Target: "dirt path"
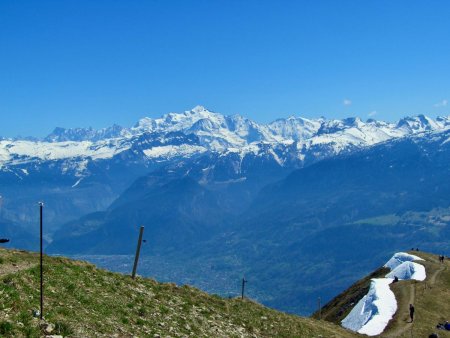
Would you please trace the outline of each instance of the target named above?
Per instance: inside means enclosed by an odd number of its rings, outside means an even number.
[[[407,334],[407,332],[413,332],[414,327],[414,323],[415,322],[411,323],[408,316],[401,322],[405,324],[401,327],[387,333],[384,337],[398,337]],[[442,264],[432,275],[429,279],[426,279],[423,286],[426,288],[433,286],[435,284],[436,280],[440,273],[447,269],[446,265]],[[416,286],[422,286],[422,285],[412,281],[409,288],[409,295],[408,304],[414,304],[416,299]]]
[[[386,337],[398,337],[409,331],[412,331],[414,323],[411,323],[409,319],[409,315],[402,321],[405,324],[401,327],[395,330],[391,331],[386,334]],[[408,303],[410,304],[414,304],[415,300],[415,296],[416,290],[415,283],[411,283],[409,289],[409,298]]]
[[[429,285],[434,285],[437,277],[442,271],[446,270],[447,267],[446,264],[441,264],[440,268],[437,270],[435,272],[432,276],[429,281]]]

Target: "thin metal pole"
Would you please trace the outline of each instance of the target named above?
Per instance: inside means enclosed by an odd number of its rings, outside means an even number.
[[[244,276],[242,279],[242,286],[241,295],[241,299],[244,299],[244,295],[245,283],[247,283],[247,279],[246,281]]]
[[[144,225],[140,227],[140,232],[138,242],[136,251],[134,264],[132,274],[132,278],[134,279],[136,275],[136,273],[138,262],[139,259],[141,246],[144,229]]]
[[[43,317],[43,203],[41,202],[39,203],[40,209],[40,318],[42,321]]]

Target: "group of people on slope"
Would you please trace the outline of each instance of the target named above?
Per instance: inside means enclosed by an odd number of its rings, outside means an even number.
[[[445,323],[439,323],[436,327],[436,328],[444,330],[450,331],[450,324],[447,320]]]
[[[440,323],[435,327],[438,329],[450,331],[450,324],[447,320],[445,323]],[[429,335],[428,338],[439,338],[438,334],[437,333],[433,333]]]

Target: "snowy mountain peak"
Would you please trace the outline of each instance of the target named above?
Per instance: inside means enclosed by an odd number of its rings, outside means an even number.
[[[428,117],[421,114],[416,116],[410,117],[406,117],[402,119],[398,122],[397,127],[400,128],[405,129],[411,132],[420,132],[434,130],[439,129],[441,126],[435,121]]]
[[[103,139],[107,139],[121,137],[126,136],[127,132],[126,128],[124,128],[118,125],[114,124],[113,126],[96,130],[91,127],[85,128],[75,128],[67,129],[59,127],[55,128],[52,133],[47,136],[43,141],[50,142],[56,142],[75,141],[79,142],[84,141],[98,141]]]
[[[205,111],[209,112],[210,111],[203,106],[199,105],[196,106],[190,110],[195,113],[199,113]]]
[[[269,127],[272,132],[281,136],[284,138],[292,140],[297,141],[310,138],[317,134],[322,124],[322,120],[312,120],[300,117],[291,116],[286,119],[279,119],[271,123]]]
[[[365,124],[364,123],[359,117],[349,117],[351,118],[346,118],[342,120],[344,125],[352,127],[361,127]]]
[[[139,120],[135,126],[127,129],[117,125],[97,130],[90,128],[77,128],[71,129],[57,128],[43,140],[18,140],[4,139],[0,141],[0,167],[20,165],[37,161],[80,161],[80,168],[84,168],[86,159],[92,161],[111,158],[128,150],[133,154],[125,156],[145,156],[138,160],[147,161],[153,156],[159,159],[165,156],[181,157],[185,154],[195,154],[208,151],[221,153],[238,152],[242,156],[257,149],[264,149],[257,152],[276,157],[278,163],[285,163],[291,155],[291,162],[305,163],[321,159],[393,139],[428,132],[441,131],[450,129],[450,117],[441,117],[434,120],[423,115],[401,119],[397,124],[374,120],[363,121],[359,118],[352,118],[328,120],[324,118],[314,119],[293,116],[276,120],[268,124],[260,124],[240,115],[225,116],[211,111],[202,106],[197,106],[192,109],[181,113],[172,112],[157,118],[146,117]]]
[[[141,130],[142,129],[148,130],[152,130],[154,126],[153,119],[148,117],[144,117],[139,120],[138,121],[132,128],[137,130],[137,129]]]

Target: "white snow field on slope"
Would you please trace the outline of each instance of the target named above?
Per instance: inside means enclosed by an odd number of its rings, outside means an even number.
[[[386,278],[390,278],[394,279],[396,277],[401,280],[409,280],[411,279],[421,281],[425,280],[426,276],[425,267],[417,263],[407,261],[402,263],[385,276]]]
[[[411,261],[418,261],[422,260],[423,262],[423,259],[417,256],[402,252],[398,252],[400,253],[395,253],[392,257],[384,266],[392,270],[393,270],[404,262]]]
[[[394,280],[385,278],[372,279],[368,294],[361,299],[342,322],[342,326],[353,331],[371,336],[382,333],[390,320],[391,320],[397,309],[397,303],[393,292],[390,290],[389,285]]]
[[[393,254],[392,258],[383,266],[392,270],[383,278],[372,279],[369,291],[355,306],[347,316],[341,322],[342,326],[353,331],[371,336],[377,335],[383,332],[389,321],[391,320],[397,309],[397,304],[395,296],[389,287],[395,276],[402,280],[412,279],[422,281],[426,279],[426,274],[424,266],[411,261],[423,261],[421,257],[402,252]]]

